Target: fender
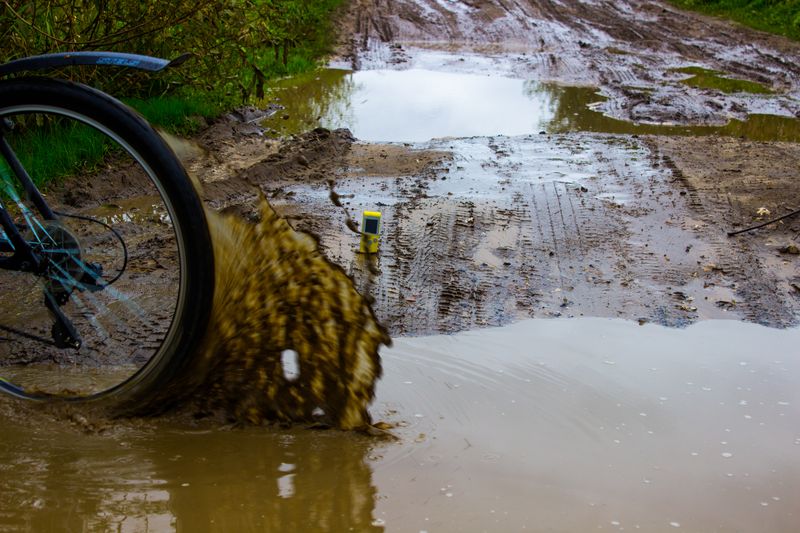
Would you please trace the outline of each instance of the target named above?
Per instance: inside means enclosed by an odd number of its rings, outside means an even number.
[[[86,52],[71,52],[47,54],[23,58],[11,61],[0,66],[0,76],[5,76],[22,71],[36,71],[77,65],[112,66],[134,68],[154,72],[160,71],[169,67],[180,65],[192,56],[192,54],[184,54],[170,61],[163,59],[142,55],[112,52],[100,52],[88,51]]]

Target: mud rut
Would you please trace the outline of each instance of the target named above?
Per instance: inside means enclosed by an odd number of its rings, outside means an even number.
[[[478,327],[499,325],[527,317],[582,316],[611,316],[681,327],[701,318],[739,318],[779,326],[794,323],[797,304],[782,294],[780,272],[791,278],[791,268],[770,270],[747,239],[727,239],[721,214],[730,212],[730,205],[704,207],[701,193],[674,174],[669,161],[656,156],[640,140],[596,136],[532,137],[523,138],[478,138],[457,142],[460,151],[485,150],[478,165],[458,159],[433,162],[416,176],[384,177],[341,177],[335,187],[342,197],[351,197],[351,212],[369,208],[369,200],[356,200],[363,184],[393,198],[391,204],[381,207],[388,224],[379,258],[371,262],[353,252],[354,240],[348,237],[342,210],[324,202],[323,184],[281,200],[278,188],[274,204],[294,217],[295,225],[318,234],[325,253],[353,274],[362,291],[374,297],[377,315],[395,335],[452,332]],[[454,143],[444,142],[429,145],[437,154]],[[315,211],[313,218],[297,212]],[[472,187],[461,185],[474,180]]]
[[[702,318],[733,317],[774,326],[795,325],[800,307],[798,259],[778,250],[800,236],[800,222],[796,220],[732,240],[725,232],[753,223],[759,206],[779,215],[800,204],[797,144],[753,143],[741,139],[575,135],[465,140],[485,150],[479,170],[496,176],[464,194],[438,186],[428,191],[437,179],[469,180],[472,170],[460,171],[459,152],[439,170],[397,180],[398,203],[388,209],[391,219],[399,221],[387,238],[380,264],[386,265],[374,286],[380,315],[393,331],[411,333],[461,330],[531,316],[616,316],[680,326]],[[356,69],[430,67],[429,53],[439,53],[434,69],[495,74],[596,87],[609,99],[597,107],[611,117],[642,122],[696,125],[718,124],[756,112],[799,117],[800,46],[787,40],[682,11],[660,2],[616,1],[581,2],[366,0],[352,3],[344,25],[353,37],[344,39],[341,56]],[[768,85],[776,94],[766,98],[687,87],[673,69],[684,65],[697,65]],[[499,188],[499,196],[486,201],[480,187]],[[333,256],[347,263],[347,253],[333,244]],[[448,151],[448,142],[433,143],[423,148]],[[403,197],[410,186],[424,192]]]

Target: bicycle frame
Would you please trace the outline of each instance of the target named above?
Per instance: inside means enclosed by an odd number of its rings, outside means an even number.
[[[0,224],[7,239],[0,239],[0,253],[14,253],[9,257],[0,258],[0,269],[15,270],[26,272],[38,272],[41,263],[28,242],[23,238],[1,201],[0,204]],[[44,220],[56,220],[56,216],[46,202],[8,143],[5,137],[7,126],[3,123],[0,127],[0,153],[5,160],[30,201],[35,207]]]

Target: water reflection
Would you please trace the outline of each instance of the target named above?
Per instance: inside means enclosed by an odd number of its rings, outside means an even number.
[[[268,91],[261,107],[266,107],[270,102],[286,108],[277,112],[272,118],[263,124],[275,133],[283,135],[300,132],[325,124],[346,127],[354,122],[351,99],[355,89],[355,83],[350,71],[335,69],[321,69],[315,72],[277,81]]]
[[[383,351],[385,373],[373,409],[375,418],[397,423],[398,442],[384,445],[348,433],[268,428],[222,429],[209,422],[198,429],[182,419],[118,423],[99,435],[85,435],[63,417],[52,417],[0,397],[0,416],[4,431],[0,446],[0,531],[349,531],[572,531],[616,530],[671,531],[679,523],[682,531],[800,531],[800,386],[800,359],[792,348],[800,344],[800,329],[779,330],[733,321],[704,321],[681,330],[607,319],[529,320],[509,326],[444,336],[398,338],[394,347]]]
[[[71,531],[163,531],[167,530],[274,531],[304,530],[327,531],[380,531],[384,528],[372,524],[376,492],[366,460],[369,442],[361,437],[335,432],[313,432],[271,431],[260,428],[237,430],[182,431],[161,427],[116,428],[111,435],[83,435],[61,420],[39,429],[5,426],[9,433],[0,445],[0,471],[5,481],[0,487],[0,530]]]
[[[719,135],[744,138],[757,141],[781,141],[796,142],[800,141],[800,121],[794,118],[763,114],[752,114],[744,121],[733,119],[721,126],[696,126],[645,124],[615,119],[592,109],[591,106],[604,100],[593,88],[581,87],[560,87],[526,81],[526,92],[533,97],[543,92],[558,97],[553,97],[556,104],[553,108],[553,115],[546,127],[548,132],[561,133],[576,131],[617,134],[699,136]]]
[[[800,341],[800,330],[778,330],[732,321],[704,321],[683,330],[605,319],[527,320],[505,327],[444,336],[401,338],[384,355],[385,378],[378,385],[378,408],[396,410],[409,425],[401,430],[410,445],[390,447],[374,468],[380,495],[375,515],[386,520],[387,528],[402,531],[559,531],[634,530],[664,532],[680,526],[682,532],[743,531],[800,532],[800,519],[796,511],[800,502],[800,387],[800,358],[790,349]]]
[[[267,124],[274,129],[291,132],[293,127],[321,125],[330,128],[347,127],[360,139],[368,141],[416,142],[442,137],[463,137],[500,134],[514,135],[532,133],[546,123],[551,115],[552,97],[546,94],[543,98],[532,98],[523,91],[523,81],[504,77],[470,75],[414,69],[400,71],[382,70],[350,72],[342,70],[328,69],[313,78],[286,80],[272,89],[271,97],[287,108],[285,113],[279,113]]]
[[[624,134],[685,135],[713,135],[738,136],[760,141],[800,141],[800,122],[795,118],[761,114],[750,115],[746,121],[732,120],[724,126],[698,126],[641,124],[611,118],[591,107],[605,99],[589,87],[567,87],[534,81],[491,76],[430,71],[422,69],[358,71],[323,69],[311,75],[283,80],[273,86],[263,104],[276,103],[286,107],[264,123],[277,134],[290,134],[321,126],[330,128],[347,127],[360,139],[375,142],[418,142],[440,137],[459,137],[527,134],[540,132],[559,133],[577,131]]]

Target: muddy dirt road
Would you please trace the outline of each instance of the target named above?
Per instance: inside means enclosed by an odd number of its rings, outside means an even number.
[[[800,204],[798,145],[728,137],[584,135],[577,131],[564,135],[470,139],[433,178],[422,175],[406,177],[406,189],[421,188],[427,191],[393,205],[389,220],[400,219],[384,249],[385,272],[379,283],[379,308],[387,309],[384,316],[400,330],[453,329],[501,322],[520,314],[529,316],[576,315],[622,316],[679,325],[701,318],[731,316],[778,326],[795,323],[800,304],[798,257],[778,252],[799,237],[800,220],[732,239],[725,232],[752,223],[760,207],[777,216]],[[799,45],[653,2],[480,2],[415,1],[354,3],[349,19],[352,36],[343,53],[354,69],[425,68],[526,78],[559,84],[593,86],[607,99],[594,105],[594,110],[617,119],[645,124],[712,125],[763,113],[796,118],[800,110]],[[729,93],[682,83],[688,77],[675,69],[692,66],[715,70],[728,76],[763,84],[772,94]],[[475,177],[463,162],[478,160],[489,195],[436,183],[436,178],[448,177],[450,184]],[[433,142],[431,148],[447,150],[453,142]]]
[[[787,212],[800,205],[800,150],[795,142],[799,107],[798,45],[652,2],[459,2],[418,0],[397,2],[355,1],[346,20],[339,64],[361,70],[344,82],[312,90],[299,81],[290,87],[300,98],[284,94],[272,102],[287,108],[263,123],[267,130],[304,132],[316,125],[349,126],[358,141],[343,132],[316,131],[269,144],[272,155],[259,158],[259,131],[251,117],[216,125],[207,136],[217,161],[237,160],[237,146],[247,146],[251,159],[239,157],[237,178],[213,181],[206,192],[215,206],[247,211],[257,185],[297,227],[317,234],[326,253],[345,268],[376,301],[376,312],[395,335],[450,332],[503,323],[526,317],[611,316],[682,326],[704,318],[736,318],[779,327],[795,324],[800,310],[800,260],[790,252],[800,233],[798,218],[732,239],[725,233]],[[414,112],[397,103],[360,111],[358,99],[408,102],[408,94],[444,92],[444,99],[458,99],[478,75],[495,79],[521,78],[564,86],[592,86],[600,96],[587,107],[569,101],[574,90],[551,89],[545,106],[556,110],[549,124],[520,135],[499,112],[481,115],[497,88],[467,98],[459,114],[492,124],[482,131],[455,125],[452,131],[425,130],[425,126],[445,119],[420,117],[408,136],[398,117]],[[385,228],[380,257],[369,259],[355,253],[358,239],[346,228],[346,218],[374,208],[383,211]],[[762,84],[770,93],[731,92],[690,85],[681,67],[712,69],[726,77]],[[364,89],[370,73],[386,77],[395,73],[451,75],[411,86],[402,78],[391,78],[390,88]],[[238,139],[233,145],[212,140],[220,129]],[[738,130],[713,130],[726,123],[744,125]],[[441,107],[439,99],[418,104]]]
[[[325,253],[345,269],[374,300],[376,313],[394,335],[451,332],[504,324],[528,317],[612,316],[679,327],[706,318],[734,318],[779,327],[797,324],[800,307],[800,256],[793,254],[800,239],[800,217],[731,239],[726,233],[800,208],[800,71],[800,45],[654,2],[561,2],[413,0],[358,0],[343,17],[341,45],[332,65],[356,70],[328,70],[278,84],[259,108],[239,111],[209,126],[187,156],[211,207],[255,216],[258,190],[297,228],[315,233]],[[358,237],[348,226],[348,217],[358,221],[363,210],[381,210],[385,228],[378,257],[357,255]],[[120,190],[80,190],[82,200],[102,204]]]
[[[216,206],[244,210],[254,196],[240,181],[260,187],[297,227],[317,234],[326,253],[353,274],[362,288],[375,298],[378,315],[396,335],[452,332],[529,317],[612,316],[679,326],[705,318],[736,318],[779,327],[796,324],[800,303],[798,256],[791,253],[800,233],[800,220],[795,219],[731,239],[726,232],[786,213],[800,205],[799,165],[798,132],[800,48],[797,44],[652,2],[460,2],[416,0],[395,2],[355,1],[343,24],[343,43],[337,64],[360,70],[345,81],[314,88],[300,82],[273,102],[286,108],[264,124],[268,131],[306,131],[316,125],[349,126],[358,141],[341,132],[315,132],[270,145],[275,154],[241,164],[238,178],[214,182],[207,193]],[[496,86],[467,98],[468,88],[478,76],[494,79],[524,78],[540,85],[524,89],[531,99],[548,91],[543,107],[556,110],[549,123],[520,134],[500,112],[480,113],[504,96]],[[417,105],[435,107],[463,96],[465,103],[458,113],[487,128],[475,130],[459,123],[450,130],[424,129],[437,121],[403,107],[410,94],[444,92],[443,100],[430,99]],[[358,242],[345,226],[346,216],[381,209],[386,228],[380,256],[371,260],[354,253]],[[763,86],[766,93],[732,92],[690,84],[692,68]],[[371,88],[369,73],[386,78],[404,73],[438,77],[409,83],[401,77],[391,78],[390,88]],[[552,89],[561,86],[589,86],[594,102],[571,101],[580,89]],[[411,130],[397,118],[410,113],[424,127]],[[216,127],[253,129],[252,118]],[[235,159],[236,150],[225,144],[217,160]],[[248,140],[238,146],[257,146],[259,137],[233,133]],[[386,102],[365,110],[359,99]]]

